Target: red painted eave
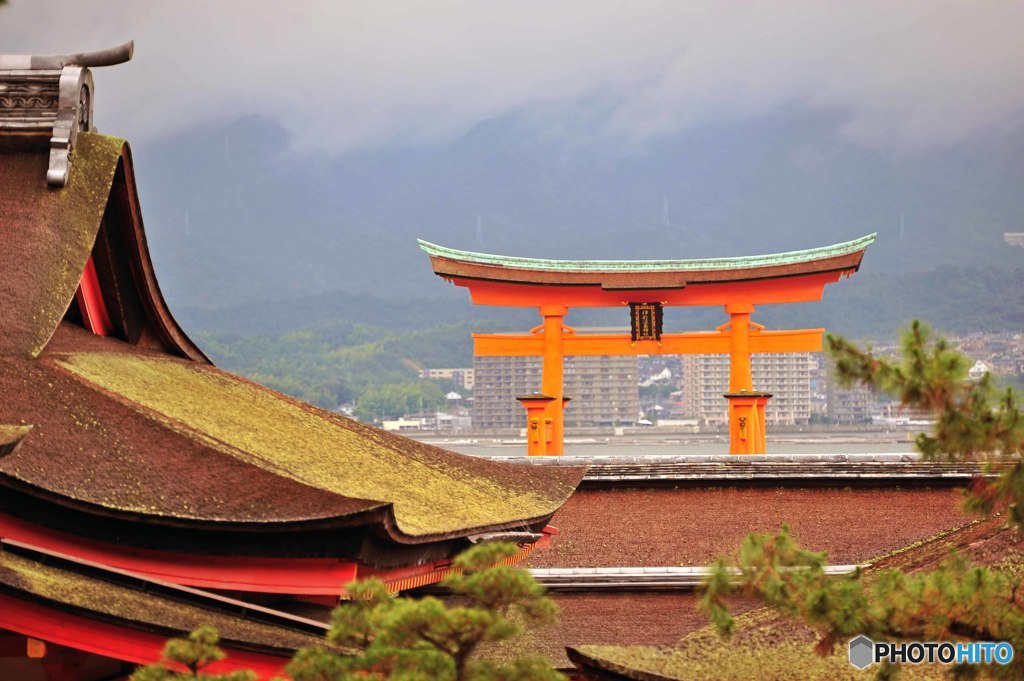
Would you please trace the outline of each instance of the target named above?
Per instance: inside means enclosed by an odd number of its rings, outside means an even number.
[[[0,513],[0,536],[118,569],[132,572],[145,577],[193,587],[265,593],[338,596],[343,592],[343,586],[357,577],[357,562],[327,558],[280,558],[204,555],[147,550],[89,540],[66,534]]]
[[[145,665],[159,662],[167,639],[165,635],[143,631],[62,611],[43,604],[26,601],[6,594],[0,594],[0,628],[50,643],[130,663]],[[280,675],[289,658],[232,649],[226,644],[227,658],[204,669],[208,673],[227,673],[248,669],[254,671],[260,679],[269,679]]]

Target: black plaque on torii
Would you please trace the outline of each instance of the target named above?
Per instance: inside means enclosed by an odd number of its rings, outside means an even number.
[[[661,302],[651,303],[629,303],[631,322],[631,338],[632,342],[647,340],[660,341],[663,327],[663,310]]]

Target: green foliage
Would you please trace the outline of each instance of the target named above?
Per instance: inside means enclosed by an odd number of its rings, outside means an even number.
[[[757,597],[780,613],[800,620],[818,632],[817,653],[827,654],[842,640],[861,633],[875,639],[955,639],[1009,641],[1019,651],[1024,645],[1024,609],[1018,596],[1022,586],[1020,576],[1008,571],[976,566],[954,555],[932,571],[908,574],[892,569],[865,578],[859,570],[848,576],[829,577],[825,573],[825,554],[805,550],[796,544],[785,526],[777,536],[751,534],[744,541],[736,561],[717,560],[700,602],[721,635],[730,636],[736,625],[728,606],[729,598],[739,594]],[[988,514],[998,506],[1009,506],[1008,522],[1017,529],[1024,525],[1024,471],[1020,460],[1024,442],[1024,424],[1013,389],[998,391],[987,376],[979,381],[967,381],[968,361],[943,340],[933,340],[927,327],[916,320],[903,338],[902,360],[881,359],[841,338],[829,336],[828,343],[841,383],[858,381],[896,396],[903,405],[933,411],[937,420],[934,433],[919,436],[917,446],[928,458],[986,457],[1009,464],[996,477],[978,481],[969,492],[968,509]],[[1024,659],[1017,657],[1009,667],[989,667],[989,673],[1008,678],[1024,678]],[[978,671],[973,668],[955,668],[953,674],[962,677]],[[890,678],[896,670],[887,666],[878,671],[879,678]]]
[[[737,561],[718,560],[701,599],[701,607],[707,611],[720,634],[731,635],[735,622],[727,608],[727,598],[738,594],[755,595],[786,615],[795,616],[822,633],[819,652],[829,652],[837,641],[861,633],[870,636],[931,639],[955,636],[979,639],[1024,641],[1024,614],[1013,598],[1022,581],[1003,572],[972,565],[954,554],[934,571],[908,575],[897,569],[880,572],[867,581],[859,569],[848,575],[827,576],[825,554],[800,548],[785,526],[777,535],[752,534],[745,538]]]
[[[394,417],[422,410],[435,410],[446,405],[445,394],[437,381],[418,381],[370,387],[361,395],[354,414],[362,421],[371,421]]]
[[[673,391],[678,388],[672,383],[664,383],[662,384],[654,384],[647,386],[639,386],[639,393],[642,398],[654,398],[659,400],[668,398]]]
[[[1024,525],[1024,465],[1020,458],[1024,448],[1024,418],[1019,409],[1017,395],[1011,387],[998,391],[988,374],[979,381],[966,381],[969,361],[942,339],[933,340],[928,327],[915,320],[903,339],[903,360],[898,363],[876,357],[870,350],[862,350],[842,338],[828,337],[829,350],[836,362],[838,376],[845,384],[860,381],[897,397],[903,405],[927,410],[935,414],[937,421],[934,434],[919,434],[916,445],[929,458],[987,457],[1005,464],[998,477],[978,480],[972,487],[967,506],[969,510],[988,514],[1001,505],[1009,506],[1008,520],[1014,527]]]
[[[832,652],[836,643],[859,634],[878,640],[906,639],[919,640],[965,639],[1009,642],[1019,651],[1024,643],[1024,611],[1016,599],[1022,580],[992,568],[973,566],[955,554],[934,570],[909,575],[893,568],[865,578],[859,570],[844,576],[827,576],[825,554],[804,550],[793,540],[785,526],[778,535],[750,534],[744,541],[737,561],[718,560],[706,582],[699,606],[708,613],[719,634],[731,636],[736,623],[728,608],[728,599],[739,595],[757,597],[780,613],[800,620],[820,634],[815,650],[822,655]],[[1018,656],[1010,667],[991,666],[990,672],[1008,678],[1024,678],[1024,662]],[[884,669],[882,675],[892,674],[892,670]]]
[[[518,680],[525,681],[555,681],[564,678],[539,657],[524,657],[502,665],[474,657],[482,644],[510,639],[522,634],[522,623],[545,624],[555,621],[556,605],[543,595],[543,588],[524,570],[493,565],[519,549],[510,543],[476,546],[458,557],[455,564],[464,571],[451,576],[444,582],[456,596],[457,604],[449,605],[432,596],[419,599],[394,597],[378,579],[355,582],[347,587],[353,599],[336,609],[327,640],[354,653],[342,656],[330,652],[308,649],[299,652],[287,670],[296,681],[476,681]]]
[[[141,668],[131,676],[130,681],[185,681],[199,677],[207,681],[253,681],[258,677],[252,671],[239,671],[223,674],[211,674],[202,672],[205,668],[224,659],[227,655],[218,647],[219,639],[217,632],[210,627],[199,627],[186,638],[172,639],[166,645],[163,652],[164,663]],[[176,671],[170,667],[185,668],[187,672]]]
[[[327,641],[346,653],[320,649],[300,649],[286,669],[294,681],[565,681],[565,677],[552,669],[546,659],[527,655],[501,664],[476,658],[482,644],[509,640],[523,633],[523,624],[543,625],[555,622],[558,608],[526,570],[496,564],[519,551],[515,544],[495,543],[473,547],[456,558],[455,565],[459,570],[443,582],[453,591],[455,603],[451,605],[431,596],[420,599],[394,596],[381,580],[371,579],[347,584],[350,599],[334,611]],[[206,681],[252,681],[256,676],[249,671],[217,676],[201,673],[204,668],[226,656],[217,646],[217,632],[203,626],[185,639],[170,640],[164,652],[165,663],[139,669],[130,681],[182,681],[199,676]],[[187,674],[168,670],[170,662],[190,670]]]
[[[305,329],[274,336],[266,335],[246,337],[204,334],[198,336],[199,342],[219,366],[267,386],[328,409],[334,409],[346,402],[355,401],[364,420],[417,411],[422,396],[425,410],[444,404],[442,386],[435,382],[422,382],[418,377],[419,368],[472,366],[472,331],[483,330],[471,324],[447,325],[419,331],[400,333],[387,332],[341,321],[321,323]],[[360,404],[367,399],[371,400],[369,405]]]

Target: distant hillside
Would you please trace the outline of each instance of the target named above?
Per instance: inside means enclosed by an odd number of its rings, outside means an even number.
[[[338,295],[313,297],[268,304],[259,309],[249,305],[192,315],[191,322],[201,344],[220,366],[330,409],[364,395],[370,390],[390,386],[407,390],[421,367],[472,366],[472,331],[512,330],[523,333],[535,323],[534,313],[525,309],[497,316],[495,308],[473,308],[465,301],[426,301],[389,305],[379,300]],[[811,304],[764,307],[754,318],[772,328],[825,327],[831,332],[858,338],[891,339],[914,317],[927,320],[944,334],[965,334],[977,331],[1024,331],[1024,269],[1004,270],[944,266],[924,273],[859,273],[850,280],[828,288],[825,301]],[[725,319],[721,309],[669,309],[666,316],[666,331],[711,329]],[[590,324],[625,326],[627,319],[624,310],[574,311],[568,321],[579,326]],[[327,317],[334,314],[348,315],[345,319]],[[369,326],[377,320],[386,328]]]
[[[913,318],[925,319],[947,334],[1024,329],[1024,269],[967,267],[944,265],[925,272],[887,273],[864,271],[827,288],[823,302],[761,307],[754,318],[774,328],[825,326],[831,331],[856,337],[892,338]],[[293,330],[307,330],[323,324],[348,324],[376,328],[378,333],[406,332],[443,325],[471,328],[481,320],[524,331],[538,322],[537,312],[533,309],[478,307],[471,305],[463,289],[458,297],[388,300],[381,297],[334,292],[259,303],[247,303],[221,308],[182,308],[176,312],[186,328],[220,338],[284,334]],[[694,330],[713,327],[724,321],[724,313],[718,308],[669,308],[666,313],[667,330]],[[626,326],[629,320],[622,309],[572,309],[568,322],[575,325]]]
[[[298,157],[288,152],[286,133],[272,123],[252,116],[223,129],[195,130],[135,151],[146,222],[161,284],[174,307],[213,308],[313,296],[336,291],[396,301],[442,299],[465,301],[464,296],[431,275],[427,258],[416,248],[416,236],[457,247],[511,254],[589,258],[699,257],[752,254],[826,245],[878,230],[880,240],[868,250],[864,274],[927,271],[944,264],[971,267],[1012,267],[1020,265],[1022,250],[1005,248],[1000,234],[1024,228],[1024,132],[907,158],[889,158],[841,141],[836,132],[839,119],[803,116],[711,124],[645,148],[596,149],[535,128],[512,116],[481,125],[460,139],[432,146],[353,153],[338,159]],[[402,307],[412,316],[433,303]],[[448,311],[432,306],[447,321]]]
[[[241,337],[201,333],[196,336],[203,348],[218,365],[263,384],[329,409],[361,397],[369,390],[386,386],[404,386],[418,381],[418,369],[429,367],[453,367],[471,365],[472,348],[471,331],[501,328],[493,323],[447,325],[405,333],[394,333],[337,320],[282,334]]]

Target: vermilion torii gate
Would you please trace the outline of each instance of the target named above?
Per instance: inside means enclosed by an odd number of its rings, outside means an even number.
[[[823,329],[769,331],[749,319],[757,305],[820,301],[825,286],[858,270],[865,250],[877,237],[872,234],[856,240],[820,248],[771,255],[695,260],[579,261],[508,257],[450,249],[419,240],[420,247],[430,256],[434,272],[455,285],[468,288],[473,304],[537,307],[544,322],[526,334],[474,334],[474,351],[477,356],[543,356],[542,391],[520,398],[528,413],[528,454],[533,455],[559,455],[563,453],[564,420],[563,367],[565,356],[686,354],[722,353],[730,355],[729,392],[724,395],[729,404],[730,454],[765,453],[765,407],[771,395],[754,390],[750,353],[810,352],[821,351]],[[571,307],[623,307],[630,307],[632,334],[579,334],[563,322]],[[730,319],[712,332],[661,334],[662,306],[703,306],[722,305]]]

